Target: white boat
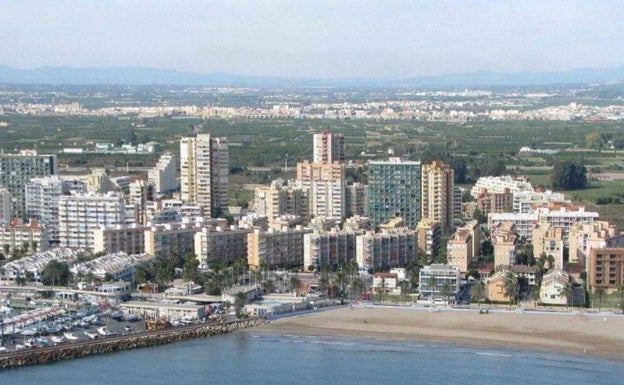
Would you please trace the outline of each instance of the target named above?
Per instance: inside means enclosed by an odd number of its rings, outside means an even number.
[[[95,333],[93,333],[86,331],[84,331],[84,334],[90,339],[97,339],[98,337],[99,336]]]
[[[116,334],[107,329],[108,328],[104,326],[97,329],[98,333],[102,335],[103,336],[110,336]]]
[[[59,344],[65,342],[65,338],[64,337],[52,336],[51,335],[50,340],[55,344]]]
[[[67,332],[63,334],[66,339],[70,341],[75,341],[79,339],[75,334]]]

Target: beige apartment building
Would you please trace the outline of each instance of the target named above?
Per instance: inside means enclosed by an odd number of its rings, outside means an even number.
[[[294,229],[286,229],[278,230],[270,229],[267,231],[256,229],[252,232],[248,234],[247,245],[248,243],[248,265],[252,268],[258,268],[262,265],[269,267],[290,266],[303,266],[303,238],[304,234],[310,233],[314,230],[303,228],[299,226]]]
[[[453,231],[454,203],[454,170],[448,165],[440,161],[435,161],[431,164],[426,164],[422,165],[422,169],[421,184],[422,188],[421,193],[421,218],[426,218],[432,221],[440,223],[441,230],[443,234],[447,234]]]

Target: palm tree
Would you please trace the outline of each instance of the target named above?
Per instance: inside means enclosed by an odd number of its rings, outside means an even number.
[[[624,312],[624,285],[618,285],[617,289],[620,296],[620,306],[622,311]]]
[[[548,267],[549,265],[549,270],[553,268],[555,260],[554,256],[550,254],[547,257]]]
[[[350,287],[350,291],[353,297],[358,297],[363,293],[364,293],[366,289],[364,281],[360,278],[355,278],[351,283]]]
[[[348,278],[345,272],[339,271],[336,275],[336,284],[337,282],[339,292],[342,293],[345,291],[345,287],[348,285]]]
[[[530,298],[534,305],[534,309],[538,305],[541,297],[540,288],[539,286],[535,286],[531,291],[530,294]]]
[[[407,300],[407,296],[410,285],[410,282],[407,280],[401,280],[399,284],[403,301],[405,301]]]
[[[236,315],[239,319],[241,315],[241,310],[245,305],[247,302],[247,294],[241,291],[236,294],[235,299],[235,303],[234,303],[236,314]]]
[[[383,297],[385,293],[386,286],[386,282],[384,277],[382,277],[380,284],[380,285],[377,289],[379,295],[379,299],[380,303],[383,302]]]
[[[447,306],[448,300],[450,296],[454,293],[451,283],[452,282],[446,281],[445,281],[441,287],[440,289],[440,293],[444,299],[445,301],[445,307]]]
[[[438,280],[436,276],[432,275],[428,278],[427,284],[428,288],[431,292],[431,299],[434,300],[435,298],[435,292],[437,288],[438,282]]]
[[[572,286],[568,281],[560,291],[560,295],[566,298],[566,309],[567,309],[570,302],[572,302],[572,306],[574,306],[573,299],[574,295],[574,291]]]
[[[291,275],[291,276],[289,280],[289,285],[290,289],[295,291],[298,296],[299,293],[299,289],[301,285],[301,280],[295,275]]]
[[[602,302],[603,298],[606,293],[604,289],[600,287],[599,287],[595,289],[595,296],[597,296],[599,305],[599,312],[602,306]]]
[[[274,282],[271,280],[264,280],[266,281],[262,281],[261,285],[262,287],[263,293],[267,294],[268,293],[272,293],[274,290]]]
[[[473,301],[477,300],[476,301],[478,305],[478,308],[480,308],[480,302],[487,297],[487,288],[484,281],[479,281],[472,287],[471,294],[471,300]]]
[[[504,278],[503,285],[504,295],[509,298],[509,307],[511,308],[512,303],[515,301],[518,294],[519,287],[517,279],[513,272],[508,271]]]

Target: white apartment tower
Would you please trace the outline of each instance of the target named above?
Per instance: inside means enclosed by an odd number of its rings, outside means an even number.
[[[60,242],[59,223],[59,200],[62,195],[69,195],[70,191],[69,184],[57,176],[52,176],[43,178],[33,178],[26,186],[26,205],[28,217],[37,220],[46,226],[48,230],[49,242],[56,245]]]
[[[97,194],[93,193],[67,196],[61,196],[59,199],[59,229],[60,243],[61,247],[84,248],[94,248],[94,236],[93,231],[102,226],[124,225],[125,210],[124,201],[122,196],[113,192],[105,194]]]
[[[313,161],[316,163],[322,163],[345,162],[345,152],[344,135],[340,134],[332,133],[325,131],[326,132],[318,133],[313,135]]]
[[[156,166],[148,171],[148,181],[154,186],[155,194],[162,194],[177,189],[176,174],[176,170],[177,166],[175,156],[170,152],[165,152],[160,158]]]
[[[344,164],[338,162],[330,163],[311,163],[305,161],[297,164],[297,179],[302,188],[309,191],[310,214],[314,216],[323,216],[327,218],[343,219],[345,216],[345,193],[346,183],[345,168]]]
[[[195,203],[202,206],[204,215],[213,217],[217,217],[227,210],[229,201],[228,192],[228,175],[229,171],[228,144],[226,138],[215,138],[208,134],[198,134],[197,137],[190,137],[182,138],[180,144],[181,199],[186,202]]]

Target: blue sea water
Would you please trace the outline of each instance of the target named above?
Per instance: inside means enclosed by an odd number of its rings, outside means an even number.
[[[34,367],[27,367],[0,371],[0,385],[24,385],[53,384],[76,385],[145,384],[154,385],[228,384],[330,384],[353,385],[380,384],[524,384],[622,384],[624,380],[624,363],[594,358],[511,350],[496,350],[437,344],[425,344],[359,339],[344,339],[256,333],[250,331],[137,350],[127,351]]]

